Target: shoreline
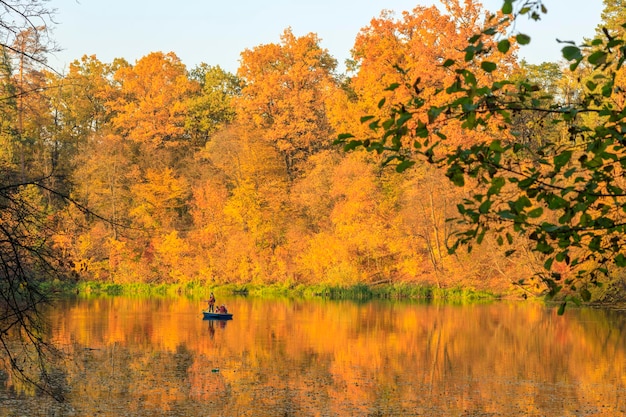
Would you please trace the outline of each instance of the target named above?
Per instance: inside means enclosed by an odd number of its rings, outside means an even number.
[[[552,307],[564,309],[564,300],[552,300],[545,296],[525,297],[523,293],[495,293],[460,287],[442,288],[412,283],[390,283],[370,285],[363,284],[343,285],[316,284],[312,285],[283,283],[265,284],[218,284],[206,285],[205,283],[193,282],[182,284],[160,284],[130,283],[124,284],[108,282],[67,282],[55,281],[41,284],[41,289],[54,297],[111,297],[120,296],[144,298],[159,297],[184,297],[195,300],[206,300],[211,292],[219,296],[240,297],[312,299],[341,300],[363,302],[378,300],[457,304],[481,304],[501,301],[540,302]],[[584,307],[626,311],[626,303],[614,302],[575,302],[568,298],[567,308]]]
[[[67,283],[56,282],[43,284],[42,287],[48,291],[63,296],[69,295],[88,296],[182,296],[192,298],[208,297],[210,292],[221,295],[272,298],[322,298],[334,300],[345,300],[364,301],[377,299],[458,302],[486,302],[507,299],[521,299],[523,298],[459,287],[449,288],[438,288],[431,286],[405,283],[368,285],[364,284],[344,285],[334,285],[320,284],[312,285],[280,283],[276,284],[232,284],[206,285],[202,283],[170,284],[124,284],[104,282],[89,282]]]

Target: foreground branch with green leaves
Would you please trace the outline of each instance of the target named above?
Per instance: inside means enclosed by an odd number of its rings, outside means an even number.
[[[462,59],[443,59],[440,63],[447,73],[454,75],[452,82],[442,86],[431,96],[419,78],[409,85],[392,84],[388,90],[403,88],[412,93],[409,99],[393,103],[387,118],[367,116],[360,119],[370,127],[370,137],[358,138],[351,134],[340,135],[337,141],[347,150],[362,148],[383,155],[384,164],[393,164],[400,173],[419,162],[439,166],[454,185],[471,189],[457,206],[455,239],[448,246],[451,253],[465,246],[469,251],[491,233],[500,245],[511,245],[515,239],[523,237],[533,242],[533,250],[543,258],[544,270],[538,274],[547,296],[561,300],[561,313],[567,302],[590,301],[590,286],[602,286],[609,276],[626,266],[626,256],[622,248],[626,242],[626,147],[625,69],[626,47],[624,33],[626,13],[609,1],[605,1],[604,21],[594,38],[579,44],[563,41],[562,55],[569,64],[567,70],[581,85],[572,95],[554,94],[518,71],[503,68],[503,56],[514,55],[516,50],[531,41],[530,35],[510,32],[511,23],[525,16],[538,21],[547,10],[540,0],[505,0],[499,14],[488,16],[483,30],[468,39]],[[453,124],[465,135],[485,134],[484,140],[469,146],[449,146],[447,132]],[[521,132],[529,127],[540,140],[527,141]],[[379,108],[389,104],[382,99]]]

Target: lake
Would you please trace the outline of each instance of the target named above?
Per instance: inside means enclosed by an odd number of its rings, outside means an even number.
[[[180,298],[95,297],[59,301],[49,310],[50,337],[64,354],[64,359],[52,371],[63,384],[66,403],[59,403],[5,376],[0,379],[0,416],[605,416],[626,415],[626,313],[613,311],[569,308],[563,316],[538,303],[506,303],[456,306],[383,301],[359,302],[316,300],[272,300],[238,297],[223,300],[235,317],[230,321],[208,321],[202,319],[203,302]]]

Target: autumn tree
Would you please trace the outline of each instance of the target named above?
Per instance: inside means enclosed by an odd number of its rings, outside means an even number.
[[[330,93],[337,87],[335,75],[336,61],[320,44],[320,40],[313,32],[301,37],[296,37],[290,29],[286,29],[281,36],[281,42],[262,45],[242,52],[238,75],[244,83],[241,93],[241,98],[236,101],[238,114],[244,120],[261,129],[266,140],[274,145],[282,153],[289,177],[294,179],[299,169],[299,164],[316,152],[330,146],[331,129],[326,115],[325,102]]]
[[[605,30],[612,36],[619,37],[624,35],[624,16],[625,14],[624,9],[626,5],[623,0],[603,0],[604,7],[601,16],[601,21],[596,30],[598,35],[605,32]]]
[[[50,137],[42,127],[50,124],[41,119],[49,118],[46,96],[43,93],[47,87],[43,70],[46,66],[45,54],[50,51],[47,45],[41,42],[41,33],[46,33],[46,26],[33,26],[24,29],[14,35],[13,44],[5,48],[9,59],[7,64],[9,66],[15,91],[14,99],[16,116],[14,124],[18,142],[20,165],[23,178],[27,177],[27,172],[36,172],[40,175],[50,174],[52,167],[45,165],[53,158],[47,158],[50,147],[47,143]]]
[[[185,144],[185,123],[188,110],[187,101],[198,86],[189,80],[185,66],[174,53],[154,52],[138,60],[135,65],[122,66],[115,71],[114,78],[121,93],[108,104],[115,113],[111,120],[121,135],[149,150]]]
[[[53,111],[59,127],[59,135],[66,137],[79,148],[90,140],[95,135],[108,126],[110,119],[114,116],[114,112],[108,105],[119,94],[114,85],[113,75],[116,71],[120,61],[109,64],[101,62],[95,55],[90,56],[86,55],[70,63],[68,73],[54,80],[56,87],[50,91]]]
[[[7,48],[2,48],[0,58],[0,85],[2,97],[7,98],[0,103],[0,122],[2,127],[0,137],[0,159],[5,166],[10,166],[18,163],[17,155],[20,155],[20,144],[18,134],[16,127],[17,113],[17,105],[16,94],[17,88],[14,82],[13,73],[13,69]]]
[[[42,68],[46,66],[44,53],[54,48],[48,31],[53,14],[43,1],[24,1],[18,0],[0,3],[0,51],[2,55],[2,101],[1,120],[3,144],[15,145],[3,149],[0,165],[0,283],[0,343],[2,350],[0,357],[7,368],[51,394],[45,359],[50,350],[50,345],[42,337],[42,324],[41,307],[50,297],[39,285],[40,280],[53,277],[62,277],[65,267],[59,263],[51,244],[54,223],[50,213],[49,199],[42,198],[45,193],[63,198],[54,188],[49,171],[38,169],[31,172],[27,162],[27,144],[23,139],[24,133],[33,134],[33,139],[45,141],[44,132],[33,126],[25,126],[31,121],[25,117],[25,111],[31,111],[33,121],[45,116],[38,100],[29,100],[30,91],[26,86],[27,76],[37,91],[44,85],[40,76]],[[36,364],[37,375],[28,372],[27,365]],[[39,141],[42,150],[45,143]]]
[[[43,387],[50,393],[46,373],[46,358],[55,351],[51,344],[42,338],[43,320],[40,314],[42,306],[49,301],[49,294],[41,288],[41,281],[58,278],[66,269],[59,261],[51,245],[51,238],[54,232],[54,225],[44,209],[45,203],[41,190],[47,188],[43,183],[36,181],[25,183],[14,181],[18,172],[12,172],[3,164],[3,176],[0,182],[0,305],[2,309],[0,315],[0,343],[2,347],[0,358],[7,369],[11,369],[30,383]],[[42,372],[39,378],[31,373],[29,368],[33,365]]]
[[[229,236],[228,229],[228,224],[224,210],[225,205],[228,198],[228,192],[225,182],[217,172],[210,170],[214,175],[207,176],[197,183],[192,189],[192,195],[190,205],[190,213],[193,219],[193,228],[188,235],[190,244],[194,249],[194,255],[195,259],[193,263],[197,271],[199,278],[206,282],[214,282],[222,277],[225,270],[225,250]]]
[[[266,282],[279,279],[284,268],[278,266],[278,258],[285,255],[281,249],[285,243],[285,236],[290,220],[291,212],[288,199],[288,177],[280,154],[274,146],[266,141],[262,133],[255,129],[251,130],[244,129],[239,125],[233,125],[215,135],[199,155],[209,163],[211,168],[220,172],[210,182],[219,181],[228,191],[226,196],[215,195],[210,198],[218,198],[221,203],[221,211],[212,216],[218,224],[199,223],[198,227],[215,229],[222,235],[222,242],[216,242],[215,249],[222,248],[220,252],[211,251],[214,265],[222,269],[224,279],[252,280]],[[217,207],[210,208],[204,210],[216,211]]]
[[[588,76],[585,81],[588,87],[603,84],[598,80],[607,79],[612,79],[612,86],[615,87],[613,93],[609,95],[605,93],[602,94],[604,103],[619,108],[623,107],[626,103],[626,94],[620,86],[626,85],[626,71],[623,66],[617,65],[611,65],[601,51],[589,51],[596,54],[592,60],[599,59],[596,65],[588,66],[586,61],[581,61],[578,67],[582,66],[593,68],[593,73]],[[626,21],[626,6],[622,0],[603,0],[604,8],[601,14],[601,22],[596,28],[596,39],[606,39],[610,45],[624,39],[626,30],[623,25]],[[580,59],[573,48],[567,49],[570,58]],[[612,47],[607,45],[607,53],[613,52]],[[589,44],[593,44],[592,40]]]
[[[623,108],[615,98],[620,96],[619,72],[626,58],[625,40],[619,33],[603,30],[595,38],[580,45],[568,43],[562,48],[563,57],[570,62],[570,71],[586,64],[600,75],[587,82],[580,100],[565,106],[541,101],[534,95],[541,87],[529,81],[516,81],[507,77],[491,80],[481,79],[483,73],[493,73],[500,64],[489,58],[494,54],[509,54],[513,43],[524,45],[530,42],[530,37],[524,33],[502,34],[501,28],[524,14],[538,20],[546,10],[541,1],[521,0],[504,0],[501,17],[491,15],[486,26],[467,40],[462,58],[447,58],[440,64],[458,75],[453,83],[443,86],[438,94],[443,104],[435,105],[424,100],[421,90],[414,91],[410,100],[392,105],[389,118],[380,121],[381,133],[372,135],[367,142],[357,140],[348,144],[347,148],[364,145],[369,151],[390,152],[389,158],[401,161],[400,171],[411,165],[418,157],[441,166],[454,184],[462,186],[471,180],[476,186],[474,194],[458,204],[460,232],[450,250],[480,242],[491,232],[502,246],[513,242],[515,235],[527,236],[533,244],[533,250],[542,256],[545,270],[540,276],[548,296],[560,295],[564,301],[589,301],[594,288],[602,284],[602,275],[626,265],[625,257],[622,251],[624,231],[622,172],[624,168],[623,128],[624,122]],[[554,124],[566,126],[570,139],[568,143],[548,143],[535,153],[529,153],[526,145],[506,139],[512,124],[512,113],[553,113],[556,117]],[[447,139],[439,134],[439,125],[452,119],[462,121],[461,127],[469,132],[483,129],[491,120],[496,120],[501,131],[486,143],[457,147],[440,159],[432,159],[433,147]],[[476,63],[470,72],[466,63]],[[581,116],[595,114],[594,120]],[[408,137],[415,139],[410,143],[404,141]]]
[[[347,158],[343,158],[334,170],[333,175],[334,180],[329,193],[334,202],[329,219],[332,225],[332,238],[347,257],[338,261],[350,263],[358,272],[344,277],[342,281],[352,283],[356,282],[367,283],[376,282],[390,277],[394,268],[397,250],[392,243],[397,236],[394,232],[394,217],[390,209],[394,206],[394,197],[385,195],[382,182],[378,171],[379,167],[370,160],[369,155],[355,154]],[[311,259],[312,264],[316,261]]]
[[[190,72],[191,79],[197,81],[200,85],[200,93],[190,99],[188,117],[185,126],[192,138],[193,143],[199,146],[203,146],[215,132],[234,120],[235,116],[235,110],[232,102],[234,98],[240,96],[241,84],[237,77],[217,66],[210,66],[206,64],[202,64]]]
[[[447,58],[463,62],[464,50],[468,37],[485,26],[486,13],[479,4],[472,1],[444,0],[445,12],[434,6],[429,7],[419,6],[411,11],[402,12],[402,18],[396,18],[393,13],[386,11],[359,32],[353,47],[349,70],[355,74],[350,80],[349,86],[356,96],[351,107],[356,107],[352,114],[367,115],[368,122],[349,131],[366,134],[370,126],[374,128],[379,126],[378,118],[383,117],[394,103],[408,101],[415,95],[428,102],[428,106],[423,106],[424,118],[427,107],[442,104],[443,96],[437,93],[446,86],[458,81],[462,75],[450,70],[443,65]],[[454,120],[439,127],[440,134],[448,136],[448,140],[441,146],[452,146],[470,141],[483,141],[488,138],[480,131],[464,132]],[[510,72],[515,60],[496,53],[489,53],[490,59],[503,63],[493,74],[482,73],[475,76],[490,80],[492,75]],[[469,60],[465,65],[469,72],[475,65]]]
[[[564,89],[565,80],[570,79],[568,70],[558,63],[548,62],[535,65],[522,61],[520,66],[519,80],[527,82],[537,86],[538,90],[533,98],[547,107],[561,103],[573,103],[575,92]],[[510,139],[517,143],[527,145],[529,150],[535,150],[543,146],[547,143],[554,143],[567,139],[567,130],[555,125],[555,116],[550,113],[525,113],[513,113],[512,118],[512,129],[514,136]]]
[[[118,59],[111,63],[103,63],[94,56],[84,56],[70,64],[68,75],[59,78],[51,96],[52,109],[55,114],[57,139],[64,141],[66,147],[74,150],[71,165],[72,196],[95,213],[99,213],[99,217],[87,217],[78,215],[71,210],[66,213],[63,232],[57,234],[57,245],[73,262],[75,272],[96,279],[111,279],[116,268],[111,266],[117,258],[111,251],[111,244],[116,248],[127,227],[131,226],[128,214],[132,203],[131,186],[141,180],[141,174],[132,157],[132,143],[117,133],[112,125],[111,120],[115,114],[110,104],[119,97],[119,86],[113,76],[121,68],[128,66],[126,62]]]
[[[70,64],[68,75],[60,78],[51,100],[56,117],[56,136],[74,151],[71,163],[72,196],[95,213],[99,213],[99,217],[80,216],[70,211],[66,213],[63,232],[57,235],[57,244],[73,262],[75,272],[83,277],[88,276],[94,279],[112,279],[120,269],[117,253],[131,225],[129,213],[132,206],[131,186],[141,180],[141,172],[133,157],[133,143],[117,133],[111,121],[115,114],[111,105],[121,96],[119,86],[113,75],[120,69],[128,66],[127,62],[117,59],[110,63],[103,63],[94,56],[84,56]]]
[[[158,230],[172,230],[184,215],[185,205],[189,190],[185,180],[177,177],[171,168],[160,170],[148,169],[145,175],[145,180],[131,186],[135,203],[129,214],[134,217],[143,228]]]

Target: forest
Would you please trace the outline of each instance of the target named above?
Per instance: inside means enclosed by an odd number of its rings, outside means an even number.
[[[563,144],[579,133],[572,123],[555,123],[552,112],[512,112],[505,129],[495,117],[467,128],[468,119],[450,117],[436,133],[442,140],[435,150],[421,151],[425,158],[388,157],[370,146],[371,131],[390,128],[374,121],[397,109],[397,103],[417,103],[416,98],[440,106],[461,90],[448,89],[471,71],[474,83],[489,83],[502,78],[523,83],[535,107],[570,106],[582,101],[598,77],[593,63],[573,66],[564,61],[530,64],[517,58],[516,49],[527,40],[518,35],[516,41],[487,39],[475,51],[477,56],[488,49],[489,62],[468,59],[468,41],[477,33],[493,34],[490,16],[477,1],[442,0],[440,8],[419,6],[398,16],[384,11],[357,34],[345,75],[314,32],[298,37],[287,27],[276,42],[242,51],[236,75],[208,63],[190,69],[172,52],[153,52],[130,64],[124,58],[102,63],[95,55],[77,58],[62,75],[45,66],[45,46],[41,45],[37,27],[22,31],[12,46],[3,48],[0,63],[0,188],[4,189],[0,225],[6,233],[54,255],[55,269],[75,282],[221,285],[225,284],[350,285],[401,284],[470,289],[517,296],[544,296],[552,287],[540,275],[546,268],[566,281],[578,272],[566,253],[551,260],[549,250],[538,250],[534,235],[519,233],[504,246],[498,233],[482,234],[471,251],[451,249],[464,226],[451,220],[466,212],[458,203],[474,199],[478,181],[463,180],[431,162],[451,150],[496,143],[506,146],[521,146],[530,151],[515,162],[528,167],[545,144]],[[624,295],[625,276],[619,267],[606,271],[605,284],[586,289],[583,299],[611,300]],[[610,7],[615,3],[608,0],[598,34],[617,21]],[[623,109],[623,92],[604,96],[604,101]],[[599,122],[597,113],[580,114],[586,126]],[[485,195],[513,193],[500,185]],[[464,72],[452,71],[452,62],[464,62]],[[338,138],[358,138],[343,147]],[[531,209],[527,217],[550,216]],[[559,170],[569,162],[560,158],[556,164]],[[419,122],[412,135],[422,138]],[[481,204],[480,214],[487,213],[490,205]],[[404,131],[402,141],[415,139]],[[618,67],[618,82],[625,72]]]

